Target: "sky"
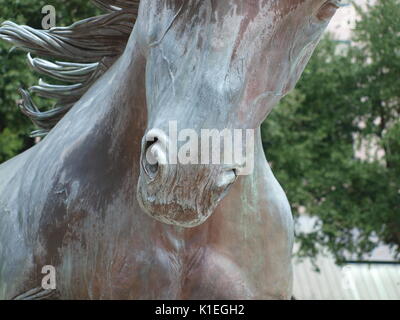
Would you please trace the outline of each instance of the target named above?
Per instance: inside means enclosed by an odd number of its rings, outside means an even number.
[[[338,11],[332,19],[328,27],[329,31],[335,34],[335,38],[339,40],[349,40],[352,28],[354,28],[354,24],[356,19],[356,14],[354,6],[351,3],[349,6],[341,8]],[[341,1],[346,2],[355,3],[362,6],[368,3],[368,0],[351,0],[353,1],[345,0]]]

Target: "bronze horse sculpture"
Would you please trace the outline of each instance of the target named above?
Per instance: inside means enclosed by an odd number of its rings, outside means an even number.
[[[92,0],[107,13],[66,26],[41,31],[5,21],[0,29],[0,37],[33,54],[58,59],[52,62],[28,55],[28,63],[36,72],[73,84],[53,85],[41,81],[29,90],[43,97],[57,99],[54,109],[42,112],[36,107],[28,91],[22,90],[21,109],[40,129],[32,135],[45,136],[40,143],[0,166],[0,299],[287,299],[291,297],[292,283],[291,255],[294,234],[291,210],[285,194],[268,165],[262,147],[259,129],[262,122],[281,98],[294,87],[329,21],[341,4],[337,0]],[[239,166],[149,163],[144,154],[164,141],[153,128],[165,130],[169,121],[176,121],[179,127],[199,131],[204,128],[255,129],[254,170],[250,175],[236,175]],[[42,268],[51,264],[56,270],[56,290],[41,288]],[[154,143],[147,142],[150,134]]]

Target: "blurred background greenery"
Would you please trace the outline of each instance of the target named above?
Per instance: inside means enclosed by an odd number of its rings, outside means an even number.
[[[315,257],[321,249],[327,249],[334,255],[338,263],[343,262],[350,254],[361,257],[371,252],[382,242],[392,247],[399,255],[400,235],[400,14],[400,0],[376,0],[373,5],[363,8],[357,7],[358,19],[350,43],[337,41],[328,33],[321,42],[295,90],[284,99],[263,125],[262,130],[264,148],[274,172],[287,194],[295,216],[306,213],[317,218],[312,232],[296,234],[299,245],[299,256]],[[28,88],[37,82],[37,77],[27,67],[24,52],[12,50],[4,41],[0,44],[0,163],[31,147],[34,142],[28,135],[35,128],[19,111],[15,104],[20,98],[17,92],[18,87]],[[0,21],[9,20],[39,28],[42,20],[41,8],[49,3],[57,8],[57,26],[68,25],[78,20],[100,13],[89,1],[81,0],[0,0]],[[51,102],[40,100],[39,105],[47,109]]]

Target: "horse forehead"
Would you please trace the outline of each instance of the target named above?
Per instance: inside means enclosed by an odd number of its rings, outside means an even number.
[[[220,17],[224,17],[226,15],[232,15],[232,13],[239,14],[248,17],[253,18],[261,14],[278,15],[283,16],[292,12],[305,3],[316,2],[319,0],[228,0],[230,1],[222,0],[211,0],[207,1],[203,0],[159,0],[155,1],[151,0],[147,0],[147,3],[156,8],[155,14],[162,14],[166,8],[173,11],[177,12],[182,9],[182,7],[186,6],[190,8],[198,8],[204,5],[208,5],[213,12]],[[196,10],[192,10],[192,14],[196,16]]]
[[[316,0],[236,0],[232,1],[219,1],[218,3],[222,4],[227,6],[232,5],[236,6],[240,12],[246,15],[271,14],[272,15],[278,14],[279,15],[284,15],[290,13],[294,11],[299,7],[307,2],[314,1]]]

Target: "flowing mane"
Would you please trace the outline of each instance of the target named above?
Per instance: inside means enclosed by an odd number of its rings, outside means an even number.
[[[48,30],[39,30],[23,25],[18,25],[9,21],[4,22],[0,28],[0,38],[11,42],[15,47],[28,51],[27,59],[30,67],[35,71],[46,76],[72,84],[66,85],[57,85],[49,84],[39,79],[39,83],[28,90],[20,89],[22,101],[19,105],[21,110],[40,129],[31,133],[31,136],[45,136],[73,106],[99,77],[110,67],[123,52],[135,23],[137,17],[140,0],[90,0],[107,13],[102,15],[88,18],[77,22],[67,27],[55,27]],[[51,110],[41,112],[31,99],[31,93],[35,93],[41,97],[55,99],[56,102]],[[59,59],[64,61],[50,61],[39,58],[32,58],[31,53],[52,59]]]

